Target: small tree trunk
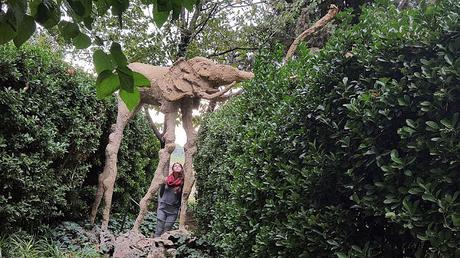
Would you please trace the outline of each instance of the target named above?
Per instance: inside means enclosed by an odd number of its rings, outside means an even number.
[[[159,162],[150,186],[147,192],[140,202],[140,210],[132,229],[135,232],[139,232],[139,228],[148,210],[148,206],[153,196],[157,191],[159,187],[164,181],[165,177],[164,173],[168,170],[170,155],[174,151],[175,147],[175,122],[177,115],[177,104],[170,102],[166,102],[161,106],[162,110],[165,115],[165,131],[164,135],[165,143],[165,147],[159,151]]]
[[[192,108],[193,106],[192,99],[187,98],[182,101],[181,109],[183,126],[187,136],[187,141],[184,147],[185,156],[184,169],[184,185],[182,193],[182,199],[180,212],[179,225],[179,229],[184,229],[185,225],[188,199],[190,195],[191,190],[195,180],[194,172],[193,167],[193,157],[197,151],[196,141],[197,139],[197,134],[193,126],[192,121]]]
[[[103,196],[105,205],[103,212],[102,230],[106,230],[108,226],[108,220],[109,220],[111,204],[113,192],[113,188],[117,173],[117,156],[123,135],[123,130],[129,121],[139,109],[139,107],[132,112],[129,111],[121,99],[118,99],[118,111],[116,123],[112,125],[111,132],[109,136],[109,141],[105,152],[106,156],[106,160],[103,172],[99,175],[97,192],[96,193],[95,200],[92,206],[90,217],[90,221],[93,225],[95,220],[99,206]]]

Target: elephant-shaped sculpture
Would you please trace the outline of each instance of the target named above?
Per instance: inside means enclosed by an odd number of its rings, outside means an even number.
[[[90,221],[94,223],[101,200],[104,199],[105,206],[103,210],[102,229],[107,230],[109,220],[113,190],[117,173],[117,156],[125,126],[143,104],[147,104],[160,106],[160,111],[164,114],[163,143],[159,155],[159,162],[149,188],[147,192],[140,202],[140,211],[132,229],[137,232],[146,214],[148,205],[168,174],[170,157],[175,148],[175,123],[179,108],[182,116],[182,123],[187,137],[187,141],[184,147],[185,159],[184,166],[184,183],[179,220],[180,227],[184,228],[187,201],[194,182],[193,157],[196,152],[196,132],[192,124],[192,109],[196,107],[197,100],[202,98],[210,100],[217,99],[230,90],[235,83],[253,78],[253,73],[239,70],[231,66],[216,63],[209,59],[202,57],[196,57],[189,60],[182,58],[178,59],[171,67],[162,67],[139,63],[130,63],[129,68],[143,75],[151,82],[150,87],[140,89],[141,97],[140,103],[131,113],[122,101],[118,98],[118,111],[116,123],[112,125],[109,141],[105,151],[106,161],[103,172],[99,175],[97,193],[91,210]],[[221,91],[220,86],[225,86]]]

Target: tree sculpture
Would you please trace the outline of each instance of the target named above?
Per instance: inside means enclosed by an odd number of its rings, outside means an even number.
[[[119,98],[118,105],[118,113],[116,123],[112,125],[112,131],[109,137],[109,142],[106,148],[106,162],[103,172],[99,175],[98,186],[94,203],[91,210],[90,221],[94,223],[98,208],[103,198],[105,205],[103,210],[102,229],[107,230],[114,186],[117,173],[117,155],[125,126],[143,104],[147,104],[159,106],[161,112],[165,115],[164,120],[163,141],[162,148],[159,152],[159,162],[149,188],[147,192],[140,202],[140,211],[132,229],[137,233],[147,211],[148,204],[168,174],[170,154],[175,150],[175,122],[180,108],[182,118],[182,123],[187,137],[187,141],[184,147],[185,156],[184,169],[185,174],[179,223],[180,228],[184,228],[186,209],[189,195],[194,182],[193,157],[196,152],[196,132],[192,124],[192,109],[197,108],[200,99],[217,100],[230,90],[235,83],[253,78],[253,73],[239,70],[230,66],[218,64],[209,59],[201,57],[197,57],[187,60],[181,58],[170,67],[162,67],[139,63],[129,63],[129,68],[145,76],[150,82],[150,87],[140,89],[141,99],[140,103],[133,111],[129,111],[125,104]],[[225,86],[222,90],[218,90],[220,86]]]

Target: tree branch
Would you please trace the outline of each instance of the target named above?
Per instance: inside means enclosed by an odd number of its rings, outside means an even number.
[[[311,27],[300,34],[294,41],[291,45],[286,55],[285,59],[287,60],[291,59],[296,49],[300,43],[302,41],[313,34],[318,31],[322,28],[334,18],[337,14],[339,10],[337,6],[335,5],[331,5],[329,10],[328,13],[319,20]]]
[[[207,56],[207,58],[215,57],[218,56],[226,54],[230,52],[232,52],[238,50],[257,50],[260,48],[258,47],[236,47],[225,51],[217,53],[214,53]]]
[[[155,135],[158,139],[160,142],[161,148],[163,148],[165,143],[164,139],[163,134],[161,134],[155,125],[148,111],[148,109],[145,105],[144,107],[144,114],[148,121],[149,121],[149,125],[150,127],[153,131]]]
[[[192,36],[190,41],[193,41],[196,36],[201,33],[201,32],[205,27],[207,23],[214,14],[213,13],[217,8],[218,5],[216,4],[215,3],[208,15],[204,21],[197,25],[194,29],[200,27],[199,29],[194,32]]]

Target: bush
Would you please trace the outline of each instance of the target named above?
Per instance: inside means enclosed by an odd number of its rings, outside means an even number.
[[[17,49],[11,45],[2,45],[0,49],[0,124],[0,186],[0,230],[10,230],[13,226],[34,229],[37,224],[56,222],[63,219],[80,219],[87,216],[90,204],[93,200],[97,175],[101,172],[105,159],[104,152],[111,124],[115,122],[116,110],[114,99],[102,101],[96,100],[94,88],[94,78],[79,71],[75,71],[48,47],[41,45],[27,45]],[[151,176],[145,171],[156,162],[159,145],[143,117],[137,117],[128,127],[121,147],[119,163],[119,179],[114,197],[114,209],[121,212],[128,209],[125,199],[128,193],[137,200],[148,186]]]
[[[460,167],[460,124],[458,120],[460,109],[460,3],[452,0],[442,0],[437,4],[400,12],[390,5],[379,5],[364,8],[357,25],[342,24],[318,55],[310,54],[307,49],[300,49],[298,58],[283,66],[279,66],[284,52],[280,50],[257,60],[254,81],[245,85],[245,93],[205,119],[199,134],[198,151],[195,163],[198,193],[196,214],[200,233],[218,248],[223,256],[250,257],[322,257],[326,256],[353,257],[452,256],[459,250],[460,236],[460,180],[457,175]]]

